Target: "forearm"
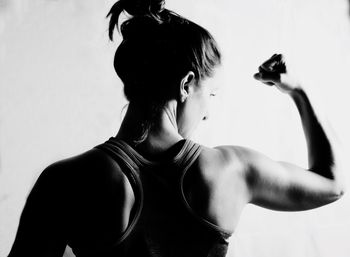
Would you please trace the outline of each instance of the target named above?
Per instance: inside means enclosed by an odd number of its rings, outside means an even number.
[[[330,132],[326,130],[326,125],[315,112],[314,108],[305,92],[302,88],[298,87],[291,92],[290,95],[294,101],[298,109],[301,119],[304,132],[306,138],[308,154],[309,170],[330,179],[338,179],[338,163],[339,157],[336,151],[336,143]]]

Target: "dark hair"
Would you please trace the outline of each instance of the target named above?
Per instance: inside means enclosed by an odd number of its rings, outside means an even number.
[[[165,103],[177,96],[179,82],[189,71],[193,71],[198,81],[211,76],[215,67],[220,64],[221,56],[214,38],[208,31],[195,23],[169,10],[164,8],[164,0],[119,0],[112,7],[107,16],[110,17],[109,30],[109,36],[112,41],[115,27],[119,30],[118,24],[119,16],[125,10],[131,17],[121,24],[120,29],[123,39],[115,54],[114,65],[116,72],[124,84],[124,93],[130,103],[135,102],[144,105],[145,117],[143,124],[143,130],[140,143],[146,137],[153,120]]]

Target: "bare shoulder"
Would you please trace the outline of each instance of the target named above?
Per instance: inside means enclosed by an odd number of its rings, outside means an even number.
[[[255,150],[248,147],[236,145],[221,145],[223,146],[218,146],[214,148],[221,152],[221,153],[227,160],[236,161],[240,163],[242,165],[247,163],[249,159],[253,157],[254,153],[258,153],[259,152]]]
[[[102,248],[105,242],[111,242],[123,232],[127,225],[128,217],[134,201],[132,189],[117,162],[116,162],[103,152],[97,149],[92,149],[79,155],[58,161],[50,165],[42,171],[34,186],[28,196],[22,214],[11,256],[36,256],[39,250],[45,245],[45,253],[53,252],[50,256],[61,256],[67,243],[73,248],[80,248],[88,250]]]
[[[35,184],[32,191],[40,191],[42,195],[47,192],[51,192],[59,199],[65,202],[65,205],[71,205],[70,208],[75,209],[79,208],[82,210],[94,205],[97,207],[108,209],[113,201],[117,207],[119,202],[122,206],[126,197],[133,199],[133,193],[131,185],[117,162],[100,150],[96,149],[92,149],[78,155],[57,161],[53,163],[43,170]]]
[[[267,161],[274,162],[272,159],[266,156],[262,153],[254,149],[245,146],[233,145],[225,145],[219,146],[213,148],[220,152],[221,155],[224,162],[229,163],[226,165],[235,165],[235,171],[240,173],[246,179],[248,184],[254,174],[254,166],[259,165],[259,163],[263,163]]]
[[[73,243],[78,245],[82,242],[89,242],[93,245],[102,243],[106,240],[110,240],[117,235],[121,234],[126,228],[129,215],[135,201],[133,190],[129,181],[118,162],[101,150],[94,148],[79,155],[56,162],[52,166],[52,173],[61,173],[69,182],[64,190],[70,191],[67,202],[67,207],[72,210],[73,215],[70,217],[71,229],[76,237],[72,238]]]
[[[206,170],[210,170],[214,171],[217,176],[217,172],[224,173],[228,172],[232,174],[236,173],[236,175],[241,175],[245,170],[245,158],[244,147],[237,146],[231,145],[223,145],[221,146],[217,146],[212,148],[208,147],[204,147],[199,158],[199,162],[201,167],[206,167],[205,171]]]
[[[229,231],[234,231],[238,222],[241,212],[246,204],[249,202],[250,194],[247,183],[245,162],[240,147],[232,146],[219,146],[211,148],[203,146],[197,162],[197,171],[193,174],[198,174],[195,178],[199,186],[190,186],[191,206],[201,217],[214,224]],[[209,196],[204,198],[205,195]]]
[[[78,155],[63,159],[55,162],[51,164],[42,172],[41,176],[51,177],[57,179],[69,181],[74,182],[79,182],[80,185],[85,182],[87,183],[92,182],[97,182],[102,179],[107,179],[114,183],[120,183],[124,182],[124,175],[118,163],[111,158],[111,157],[100,150],[95,148],[93,148]]]

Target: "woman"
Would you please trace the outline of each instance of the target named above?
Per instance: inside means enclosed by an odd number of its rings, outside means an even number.
[[[268,85],[274,86],[292,98],[299,111],[308,147],[309,169],[304,169],[290,163],[274,161],[259,152],[240,146],[220,146],[213,148],[204,147],[188,139],[200,121],[208,118],[208,103],[218,89],[209,80],[220,63],[220,54],[215,41],[208,31],[196,24],[164,8],[164,0],[120,0],[113,6],[108,15],[110,22],[109,33],[111,40],[121,12],[126,11],[131,17],[123,22],[120,29],[123,39],[115,54],[114,68],[124,84],[124,91],[129,103],[127,112],[117,135],[106,142],[78,156],[54,163],[43,171],[30,194],[22,214],[16,238],[9,256],[62,256],[66,245],[70,246],[77,257],[94,256],[226,256],[228,239],[234,231],[242,211],[247,202],[275,210],[294,211],[312,209],[332,202],[342,197],[343,189],[339,180],[338,156],[334,145],[315,112],[304,90],[289,77],[281,55],[274,55],[260,66],[255,78]]]

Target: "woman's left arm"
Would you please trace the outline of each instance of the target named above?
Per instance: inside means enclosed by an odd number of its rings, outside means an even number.
[[[8,257],[22,257],[26,256],[47,257],[62,257],[67,243],[65,233],[66,222],[64,210],[64,196],[62,192],[66,190],[62,183],[63,179],[57,164],[53,164],[44,170],[39,177],[29,195],[21,215],[19,225],[14,243]]]

